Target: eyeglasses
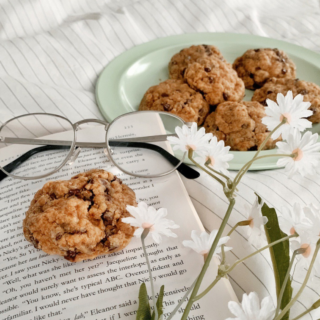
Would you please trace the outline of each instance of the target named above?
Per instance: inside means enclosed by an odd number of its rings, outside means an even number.
[[[177,170],[187,178],[192,179],[199,177],[199,173],[182,162],[186,154],[181,154],[180,160],[167,151],[168,146],[167,137],[175,134],[175,127],[187,124],[179,117],[169,113],[154,111],[138,111],[119,116],[110,123],[95,119],[86,119],[73,124],[67,118],[54,114],[34,113],[16,117],[3,124],[0,128],[0,142],[8,146],[0,151],[0,181],[7,176],[25,180],[41,179],[53,174],[67,164],[72,164],[77,158],[82,148],[103,148],[108,161],[110,161],[124,173],[137,177],[160,177]],[[87,140],[88,136],[98,142],[81,142],[77,140]]]

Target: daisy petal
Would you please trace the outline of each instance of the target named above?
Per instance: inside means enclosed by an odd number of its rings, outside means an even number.
[[[252,292],[248,295],[244,293],[241,305],[231,300],[228,304],[229,309],[232,314],[236,316],[236,318],[229,318],[225,320],[272,320],[274,316],[275,312],[275,308],[272,302],[271,297],[265,297],[261,302],[261,306],[257,293]]]
[[[205,130],[203,127],[197,130],[197,123],[192,123],[191,127],[186,126],[188,125],[183,125],[182,128],[178,127],[177,126],[175,130],[178,137],[168,137],[167,139],[172,145],[174,150],[180,150],[184,152],[191,150],[199,152],[206,149],[209,141],[213,136],[211,133],[207,134],[206,135]]]
[[[133,216],[130,217],[122,218],[122,222],[129,224],[133,227],[137,228],[134,233],[134,236],[140,237],[145,229],[149,229],[149,233],[152,237],[155,242],[158,243],[162,241],[162,235],[169,237],[176,237],[178,236],[169,229],[175,229],[180,227],[172,221],[165,218],[167,215],[167,209],[161,208],[157,210],[151,206],[149,207],[145,202],[139,202],[138,207],[128,206],[126,207],[127,211]]]
[[[308,109],[311,104],[303,101],[303,96],[299,94],[294,97],[292,91],[288,91],[285,97],[282,93],[278,93],[277,98],[277,103],[269,99],[266,100],[267,106],[265,109],[266,115],[267,116],[262,119],[262,123],[266,125],[269,131],[273,130],[281,123],[284,118],[288,121],[275,131],[272,136],[273,139],[277,139],[282,134],[282,138],[286,139],[293,130],[297,129],[302,132],[307,128],[311,127],[312,123],[308,120],[306,118],[312,115],[312,111]]]
[[[288,135],[286,142],[277,142],[278,152],[280,154],[287,154],[288,157],[278,159],[277,165],[284,166],[290,177],[297,173],[303,176],[309,176],[315,173],[318,169],[320,165],[320,143],[317,142],[318,138],[318,134],[312,134],[311,132],[307,132],[302,136],[298,129],[294,129],[293,132]]]
[[[185,240],[182,242],[185,247],[188,247],[192,249],[198,253],[204,255],[208,253],[216,237],[218,230],[213,230],[209,235],[206,231],[201,233],[197,231],[193,230],[191,233],[191,236],[192,240]],[[221,245],[225,245],[230,238],[231,237],[221,237],[219,241],[215,251],[214,256],[219,257],[218,254],[221,253]],[[227,251],[231,250],[233,248],[227,247],[225,247],[224,250]]]

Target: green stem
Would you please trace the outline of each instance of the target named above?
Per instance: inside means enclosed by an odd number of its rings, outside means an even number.
[[[297,300],[303,291],[308,281],[314,264],[319,250],[320,248],[320,239],[317,243],[315,251],[311,262],[305,278],[299,290],[295,296],[287,305],[282,311],[274,320],[279,320],[283,318],[283,317]]]
[[[297,320],[301,318],[305,315],[312,311],[313,310],[315,309],[311,307],[310,308],[306,310],[298,316],[293,319],[293,320]]]
[[[241,221],[239,222],[231,229],[227,235],[228,236],[229,236],[235,231],[237,227],[242,226],[248,226],[251,222],[251,220],[244,220],[246,221]]]
[[[320,300],[317,300],[312,306],[299,315],[293,319],[291,320],[297,320],[301,318],[305,315],[314,310],[320,307]]]
[[[227,223],[230,217],[232,210],[234,206],[235,202],[234,198],[229,199],[230,202],[227,211],[218,231],[214,241],[211,247],[206,260],[203,267],[197,280],[194,288],[192,292],[183,314],[181,320],[186,320],[197,295],[198,292],[203,279],[208,268],[219,241],[221,237]]]
[[[225,244],[221,245],[221,265],[224,265],[225,263],[226,257],[224,247],[226,246],[224,245]]]
[[[298,236],[296,233],[295,235],[291,235],[280,239],[258,250],[242,259],[236,262],[229,268],[226,271],[222,272],[219,273],[220,278],[228,274],[229,273],[239,264],[253,256],[261,252],[266,249],[279,243],[287,240],[293,237],[297,237]],[[198,295],[199,298],[199,296],[203,297],[206,294],[214,287],[217,282],[217,277],[202,293]]]
[[[149,230],[147,227],[143,232],[141,236],[141,240],[143,249],[147,264],[148,268],[149,276],[151,285],[152,297],[154,309],[155,315],[155,320],[158,320],[158,314],[156,302],[155,298],[155,294],[153,280],[150,264],[148,256],[146,250],[144,241],[147,236],[149,232]]]
[[[220,179],[214,175],[209,171],[207,170],[199,164],[192,158],[193,154],[193,150],[191,148],[188,152],[188,157],[197,167],[201,169],[208,174],[213,178],[219,182],[223,187],[224,191],[226,187],[226,186],[224,182]]]
[[[176,313],[188,296],[191,291],[194,287],[196,282],[196,279],[182,298],[180,302],[177,305],[173,311],[172,311],[167,319],[167,320],[171,320],[172,318]]]
[[[239,183],[244,174],[248,171],[253,162],[262,159],[272,157],[293,157],[293,155],[283,154],[273,154],[271,155],[267,155],[259,157],[254,158],[245,164],[240,170],[234,179],[233,187],[232,191],[234,190]]]
[[[239,176],[241,176],[242,177],[248,170],[252,164],[254,162],[261,159],[273,157],[293,157],[293,155],[291,154],[270,154],[272,155],[267,155],[258,157],[254,157],[243,166],[238,173],[235,178],[235,180],[239,180]],[[240,173],[241,169],[243,171]]]
[[[219,175],[227,180],[228,183],[230,183],[233,181],[230,179],[231,178],[218,171],[214,169],[207,164],[207,161],[205,164],[206,169],[207,168],[216,174]]]
[[[290,276],[291,270],[292,269],[295,258],[297,255],[302,253],[305,252],[306,249],[302,249],[302,251],[301,248],[294,251],[285,277],[278,297],[277,306],[275,314],[276,315],[278,314],[280,309],[283,296],[285,290],[287,285],[288,280]]]
[[[200,299],[208,293],[216,284],[220,281],[221,277],[219,274],[214,281],[213,281],[209,287],[200,294],[195,297],[194,300],[195,301],[199,300]]]
[[[269,244],[256,251],[249,255],[235,262],[230,268],[226,270],[226,274],[231,272],[236,266],[246,260],[259,253],[277,244],[287,240],[294,237],[298,237],[297,233],[280,239]]]
[[[262,143],[258,149],[254,157],[255,158],[257,157],[268,141],[274,132],[278,129],[284,124],[288,121],[286,120],[288,119],[284,118],[281,123],[277,126],[270,132],[266,138]]]
[[[274,132],[278,129],[284,124],[288,121],[286,120],[288,119],[284,118],[281,123],[277,126],[270,132],[266,138],[262,143],[260,146],[252,159],[253,162],[256,158],[257,158],[259,154],[266,144]],[[239,175],[240,177],[239,182],[241,179],[241,178],[249,168],[246,169],[247,165],[246,163],[239,171],[235,179],[234,180],[234,184],[237,185],[236,180]],[[242,171],[246,171],[243,173],[242,175]]]

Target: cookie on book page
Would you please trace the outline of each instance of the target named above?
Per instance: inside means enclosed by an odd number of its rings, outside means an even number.
[[[136,197],[134,192],[118,178],[111,173],[95,169],[78,175],[66,181],[54,181],[48,182],[36,193],[23,222],[23,229],[26,239],[31,242],[36,248],[41,249],[47,253],[59,255],[72,262],[76,262],[86,259],[92,259],[99,255],[112,253],[121,250],[129,244],[135,229],[128,224],[121,222],[122,218],[131,216],[126,209],[126,205],[137,206]]]
[[[237,58],[233,64],[233,68],[237,71],[238,75],[244,82],[246,89],[256,89],[262,87],[265,82],[272,77],[288,79],[295,78],[296,76],[296,67],[293,61],[289,58],[285,52],[276,48],[275,49],[266,48],[252,49],[248,50],[241,56]]]
[[[219,59],[224,60],[223,56],[217,47],[210,45],[202,44],[204,45],[194,45],[190,47],[182,49],[179,53],[175,54],[171,59],[169,63],[169,75],[171,79],[184,79],[184,73],[187,67],[192,63],[196,61],[200,58],[208,58],[215,57]]]
[[[172,113],[180,117],[187,122],[196,122],[199,126],[203,123],[205,118],[209,112],[209,106],[201,94],[192,89],[185,83],[181,80],[169,79],[157,85],[150,87],[145,94],[140,104],[139,110],[149,110],[164,111]]]

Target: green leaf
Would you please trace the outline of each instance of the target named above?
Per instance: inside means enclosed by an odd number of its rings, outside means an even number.
[[[151,311],[150,307],[149,300],[145,283],[142,283],[140,287],[139,294],[139,306],[137,312],[136,320],[151,320]]]
[[[162,285],[160,289],[159,295],[156,303],[158,313],[158,317],[160,320],[160,318],[163,313],[163,303],[164,289],[164,285]],[[154,311],[152,315],[152,320],[154,320],[155,316],[155,315]]]
[[[277,297],[279,297],[280,290],[289,267],[290,257],[289,240],[286,240],[269,248],[273,266],[275,279]],[[266,236],[269,244],[282,238],[288,236],[282,232],[279,226],[278,218],[276,212],[274,208],[269,208],[267,204],[262,205],[262,212],[263,216],[267,217],[268,221],[265,227]],[[291,280],[289,279],[286,286],[280,307],[282,311],[282,309],[291,301],[292,295],[292,291]],[[290,311],[281,319],[284,320],[288,320]],[[261,204],[261,198],[257,195],[259,203]]]

